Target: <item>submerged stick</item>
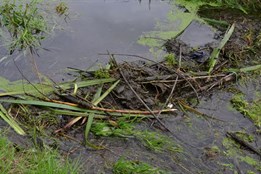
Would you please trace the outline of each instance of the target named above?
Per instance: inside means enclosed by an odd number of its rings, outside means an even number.
[[[226,132],[228,133],[226,134],[238,143],[243,146],[247,148],[253,152],[261,157],[261,152],[257,149],[245,141],[239,137],[234,133],[230,132]]]
[[[182,100],[178,100],[178,103],[187,110],[192,113],[196,114],[205,118],[207,118],[219,121],[225,122],[226,121],[213,117],[208,115],[201,112],[196,109],[191,107],[188,105]]]

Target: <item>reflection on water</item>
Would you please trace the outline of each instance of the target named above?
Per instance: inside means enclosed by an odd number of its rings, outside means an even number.
[[[170,7],[167,2],[159,0],[149,1],[151,0],[87,0],[71,0],[67,2],[70,8],[72,14],[78,14],[76,19],[72,19],[68,21],[68,25],[64,31],[58,33],[52,38],[47,40],[43,43],[43,47],[51,51],[42,50],[38,52],[40,56],[37,60],[40,72],[48,75],[56,80],[61,80],[63,72],[68,66],[81,68],[85,68],[90,66],[98,60],[100,62],[107,62],[107,57],[98,56],[98,53],[106,53],[107,51],[121,53],[136,54],[145,56],[149,56],[149,52],[147,48],[136,44],[137,40],[142,33],[153,30],[154,27],[157,21],[165,18]],[[22,78],[10,58],[1,62],[0,67],[0,74],[12,80]],[[22,56],[16,60],[18,64],[25,74],[32,80],[29,60],[24,60]]]

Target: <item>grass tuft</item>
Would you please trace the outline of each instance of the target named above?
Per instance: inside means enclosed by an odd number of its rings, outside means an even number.
[[[46,149],[41,151],[33,149],[27,150],[21,150],[17,151],[17,150],[1,133],[0,142],[0,169],[1,173],[8,174],[19,173],[24,174],[22,173],[31,174],[39,174],[46,173],[50,174],[54,173],[59,174],[75,174],[79,172],[80,165],[76,162],[71,164],[68,160],[65,160],[59,155],[57,151],[51,150]]]
[[[0,6],[0,37],[3,42],[2,44],[6,46],[11,55],[16,50],[26,50],[28,47],[32,52],[32,50],[41,46],[41,41],[45,39],[45,38],[55,27],[55,22],[51,20],[53,14],[49,12],[42,6],[44,2],[43,0],[2,0]],[[59,16],[67,14],[68,8],[64,3],[59,3],[61,4],[57,6],[56,11]]]

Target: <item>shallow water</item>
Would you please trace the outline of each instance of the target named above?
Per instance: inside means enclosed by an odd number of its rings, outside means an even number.
[[[98,61],[100,63],[104,63],[108,61],[108,56],[100,56],[99,53],[107,53],[107,50],[112,53],[119,53],[141,55],[139,56],[149,57],[150,55],[147,47],[139,45],[137,43],[138,38],[145,32],[153,30],[156,22],[165,19],[170,7],[167,2],[159,0],[154,0],[149,4],[149,0],[145,0],[140,3],[136,0],[79,0],[69,0],[68,3],[71,15],[71,20],[67,20],[68,22],[64,30],[57,33],[51,38],[43,42],[42,47],[51,51],[40,50],[39,53],[40,57],[36,57],[36,60],[39,67],[39,71],[59,81],[64,77],[64,72],[67,67],[83,68],[84,69],[89,67]],[[0,62],[0,75],[12,80],[16,80],[22,78],[16,67],[11,59],[8,59]],[[29,60],[25,60],[23,55],[15,59],[20,68],[29,79],[33,79]]]

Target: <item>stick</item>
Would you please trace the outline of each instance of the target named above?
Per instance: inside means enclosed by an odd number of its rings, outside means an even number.
[[[160,111],[157,115],[158,118],[160,115],[164,110],[164,109],[169,102],[175,90],[178,80],[178,76],[177,76],[172,88],[172,89],[167,99],[162,107]]]
[[[100,53],[97,55],[107,55],[111,56],[115,55],[120,56],[135,57],[149,61],[155,63],[159,63],[148,58],[143,57],[138,55],[126,54],[111,53]]]
[[[158,114],[160,112],[165,112],[163,113],[169,112],[173,112],[177,110],[175,109],[171,109],[155,110],[150,111],[152,112],[147,111],[135,110],[121,110],[117,109],[119,110],[98,107],[94,106],[86,105],[85,109],[89,109],[92,110],[108,112],[112,113],[112,112],[116,113],[129,114],[135,114],[150,115],[151,113],[156,114]],[[79,104],[75,103],[66,102],[55,100],[49,100],[47,101],[52,102],[60,104],[66,104],[64,105],[79,107]],[[80,104],[83,105],[83,103]]]
[[[162,110],[163,110],[169,102],[175,90],[178,80],[179,76],[177,75],[174,83],[170,93],[167,99],[162,107],[161,111]],[[180,51],[179,62],[178,71],[180,69],[181,65],[181,47],[180,45]],[[160,116],[161,112],[159,112],[157,116],[158,118]]]
[[[34,84],[29,81],[29,79],[27,79],[27,78],[23,73],[16,63],[14,59],[13,60],[14,64],[21,75],[34,89],[46,99],[49,99],[49,97],[47,96],[37,88]],[[24,93],[28,95],[25,90],[24,87],[23,85],[23,87]]]
[[[239,137],[234,133],[230,132],[226,132],[228,133],[226,134],[238,143],[243,146],[250,150],[261,157],[261,152],[257,149],[245,141]]]
[[[164,75],[162,76],[154,76],[142,78],[138,78],[134,81],[137,82],[139,82],[143,84],[150,83],[171,83],[176,81],[176,80],[172,78],[175,76],[171,75]],[[223,74],[217,74],[219,75],[205,76],[198,76],[194,77],[190,76],[185,79],[189,80],[193,80],[193,81],[197,79],[205,79],[221,77],[227,76]],[[182,80],[178,80],[178,82],[183,82],[187,80],[184,79],[180,79]]]

